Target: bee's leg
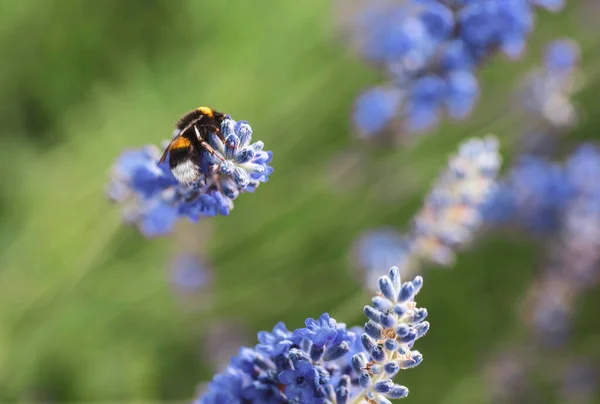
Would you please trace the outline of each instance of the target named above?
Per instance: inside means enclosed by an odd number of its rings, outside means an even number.
[[[208,132],[214,133],[223,143],[225,143],[225,139],[221,131],[219,126],[206,124],[201,126]]]
[[[211,131],[212,130],[214,134],[216,134],[219,139],[224,143],[226,141],[219,127],[212,125],[211,126],[207,126],[206,125],[207,131],[209,127]]]
[[[216,134],[223,143],[227,142],[226,141],[219,127],[215,126],[214,125],[215,132]]]
[[[210,154],[217,157],[218,159],[223,160],[223,158],[217,154],[210,144],[203,139],[199,131],[197,126],[193,126],[196,133],[196,135],[199,141],[201,146],[207,150]]]
[[[213,179],[213,183],[214,183],[217,189],[217,191],[223,195],[225,195],[223,192],[222,187],[219,181],[219,178],[216,172],[212,174]]]
[[[221,160],[223,160],[216,152],[206,141],[200,141],[200,145],[206,149],[211,155],[215,156]]]

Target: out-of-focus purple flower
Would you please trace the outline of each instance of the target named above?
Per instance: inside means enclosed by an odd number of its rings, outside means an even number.
[[[421,68],[433,50],[433,38],[428,29],[425,19],[419,18],[417,5],[411,2],[394,3],[387,1],[374,1],[369,3],[365,9],[361,11],[358,18],[354,21],[355,27],[355,39],[362,54],[367,60],[380,64],[393,63],[401,63],[409,69]],[[445,30],[439,26],[439,31]],[[431,17],[429,22],[434,22]]]
[[[511,208],[504,212],[504,221],[542,231],[545,236],[553,236],[548,262],[532,287],[524,305],[527,321],[540,342],[553,346],[564,344],[570,334],[572,317],[578,296],[600,280],[600,184],[597,180],[600,176],[600,151],[592,145],[583,145],[572,154],[564,165],[551,164],[543,159],[530,157],[526,169],[521,165],[516,167],[503,189],[503,200],[510,200]]]
[[[458,153],[450,159],[448,169],[439,177],[420,212],[416,215],[411,235],[411,245],[412,253],[442,265],[450,265],[454,260],[454,250],[469,243],[478,227],[482,223],[481,212],[482,206],[490,197],[495,188],[497,175],[501,164],[501,157],[498,150],[498,142],[493,136],[482,139],[472,139],[461,144]]]
[[[560,225],[560,213],[571,196],[572,190],[561,167],[551,163],[544,159],[530,156],[521,158],[511,170],[506,179],[500,184],[489,203],[484,209],[486,220],[490,223],[496,224],[507,223],[514,223],[532,229],[541,233],[557,229]]]
[[[421,132],[432,128],[438,123],[442,105],[448,94],[448,87],[446,81],[435,75],[429,75],[414,80],[408,92],[405,110],[405,120],[407,129],[412,132]]]
[[[458,120],[466,118],[474,108],[479,96],[479,84],[477,79],[471,71],[467,70],[455,70],[448,74],[447,80],[448,86],[448,95],[445,103],[449,117]]]
[[[403,95],[401,90],[394,88],[375,87],[367,90],[357,98],[354,111],[354,121],[361,136],[366,137],[383,130],[397,114],[401,104]]]
[[[565,5],[565,0],[530,0],[531,3],[538,6],[542,7],[550,11],[558,11],[562,9]]]
[[[561,39],[550,43],[546,48],[543,67],[533,70],[526,75],[519,87],[518,98],[515,104],[520,110],[527,113],[529,126],[535,125],[537,131],[552,132],[561,132],[573,126],[577,119],[577,111],[571,100],[572,95],[578,89],[580,49],[577,43],[568,39]]]
[[[437,179],[422,208],[414,217],[412,227],[405,237],[392,228],[384,228],[368,231],[359,236],[353,247],[356,264],[364,270],[366,275],[366,286],[373,291],[373,282],[380,268],[384,265],[392,265],[399,268],[400,273],[404,276],[411,276],[421,272],[423,262],[433,262],[439,265],[449,266],[454,262],[456,250],[467,246],[483,223],[482,210],[489,199],[494,195],[496,180],[501,163],[498,141],[495,137],[489,136],[483,139],[476,138],[467,140],[460,145],[458,152],[449,158],[448,167]]]
[[[523,307],[526,323],[532,331],[536,341],[538,343],[548,347],[557,347],[563,345],[571,335],[571,319],[574,310],[573,303],[573,292],[567,283],[558,278],[546,273],[533,283],[528,293],[528,297],[523,303]]]
[[[388,268],[394,266],[399,266],[402,272],[402,263],[405,256],[409,251],[408,240],[392,227],[385,227],[378,229],[370,230],[359,235],[352,249],[352,255],[355,266],[360,270],[361,282],[367,286],[369,290],[376,291],[378,288],[379,277],[381,276],[381,268]],[[403,277],[410,274],[402,273]]]
[[[599,387],[600,375],[596,366],[592,365],[588,360],[578,360],[566,365],[562,373],[559,393],[564,402],[575,404],[580,404],[591,403],[595,394],[597,393]]]
[[[435,127],[445,112],[453,119],[465,119],[475,106],[479,95],[479,85],[475,70],[500,51],[511,58],[516,58],[523,54],[528,38],[534,27],[534,7],[542,7],[556,12],[565,4],[562,0],[489,0],[467,1],[409,0],[400,2],[372,0],[365,3],[364,8],[356,13],[357,17],[351,23],[352,37],[360,54],[367,60],[383,67],[389,75],[389,81],[406,100],[399,105],[397,96],[391,101],[376,89],[369,90],[359,98],[353,120],[363,137],[378,135],[394,117],[400,118],[405,130],[410,133],[427,131]],[[556,52],[558,59],[550,58],[555,62],[567,62],[566,53],[557,47]]]
[[[532,359],[532,355],[528,354],[529,350],[525,349],[514,349],[496,353],[490,357],[484,367],[483,372],[484,376],[490,396],[490,402],[499,403],[518,403],[525,402],[524,399],[530,389],[528,376],[531,371]]]
[[[544,66],[548,71],[560,73],[569,71],[577,68],[579,64],[581,53],[579,46],[575,41],[568,39],[560,39],[552,42],[547,46],[544,59]]]
[[[171,265],[171,281],[176,288],[185,292],[190,292],[197,291],[208,285],[211,281],[211,272],[199,258],[191,254],[179,254],[174,259]]]
[[[580,235],[588,239],[593,239],[597,202],[600,198],[600,192],[593,177],[600,174],[600,151],[592,145],[582,145],[569,159],[566,164],[562,166],[540,157],[525,156],[516,164],[495,193],[485,210],[487,220],[492,224],[511,223],[546,234],[550,231],[559,231],[564,224],[572,223],[573,237]]]

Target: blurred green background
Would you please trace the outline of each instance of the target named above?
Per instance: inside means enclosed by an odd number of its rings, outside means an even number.
[[[0,2],[0,164],[4,173],[0,193],[0,402],[158,402],[191,400],[199,383],[210,379],[214,371],[202,349],[203,335],[224,320],[243,324],[253,345],[255,332],[283,320],[292,329],[327,310],[347,324],[363,324],[362,307],[370,297],[352,275],[348,254],[355,237],[363,230],[385,224],[405,228],[435,176],[462,138],[494,132],[501,138],[508,163],[519,122],[506,116],[510,89],[519,73],[539,62],[543,44],[560,36],[574,36],[582,45],[587,84],[577,97],[584,117],[579,129],[564,140],[565,153],[579,141],[597,139],[600,116],[597,45],[600,35],[581,5],[554,16],[542,12],[526,58],[516,64],[499,59],[483,70],[484,85],[482,101],[469,122],[447,124],[406,150],[366,150],[364,167],[347,170],[348,180],[359,173],[363,178],[353,190],[336,190],[329,174],[333,159],[343,151],[365,148],[354,139],[349,121],[353,100],[362,88],[382,81],[380,76],[350,53],[335,26],[331,3],[321,0],[287,1],[113,0],[8,0]],[[230,217],[219,217],[197,226],[183,224],[173,237],[149,240],[120,223],[120,208],[105,201],[104,192],[110,166],[123,149],[168,139],[176,117],[196,106],[205,104],[250,122],[256,135],[274,154],[274,175],[254,194],[240,196]],[[499,235],[481,240],[472,251],[462,253],[452,271],[429,271],[418,303],[429,310],[432,330],[417,346],[426,358],[419,368],[402,373],[397,380],[411,389],[410,403],[484,403],[488,399],[480,370],[487,354],[525,336],[517,308],[544,250],[529,240]],[[215,272],[212,287],[184,300],[169,283],[168,264],[173,254],[182,251],[203,251]],[[589,294],[576,320],[577,332],[571,350],[595,358],[600,356],[600,323],[594,310],[600,299]]]

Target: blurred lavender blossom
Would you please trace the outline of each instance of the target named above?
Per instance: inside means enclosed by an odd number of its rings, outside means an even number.
[[[470,1],[440,0],[417,0],[395,1],[374,0],[366,2],[350,23],[351,41],[355,43],[358,51],[366,60],[384,68],[390,77],[387,86],[366,90],[356,101],[353,119],[360,135],[366,139],[379,134],[393,119],[398,119],[404,129],[411,134],[430,130],[439,122],[444,111],[450,118],[460,120],[468,116],[475,106],[479,97],[479,82],[476,76],[477,70],[482,64],[500,52],[513,59],[518,58],[524,51],[528,37],[534,27],[534,7],[541,7],[551,11],[558,11],[564,4],[564,0],[492,0]]]
[[[520,84],[514,104],[519,113],[527,114],[523,139],[524,152],[538,153],[551,149],[561,135],[566,133],[576,125],[578,115],[576,106],[572,102],[572,96],[580,87],[583,81],[582,73],[579,68],[580,56],[580,49],[577,43],[569,39],[560,39],[552,42],[546,47],[543,66],[528,73]]]
[[[410,276],[421,269],[421,261],[427,261],[450,267],[455,261],[455,251],[470,244],[474,236],[483,222],[481,211],[491,196],[495,194],[496,180],[501,164],[498,141],[494,136],[481,139],[476,138],[467,140],[460,145],[457,153],[450,157],[447,169],[440,174],[426,200],[423,207],[414,218],[412,226],[406,237],[390,228],[366,231],[358,237],[353,248],[355,259],[355,264],[364,270],[366,286],[372,285],[374,267],[381,264],[398,266],[403,276]]]
[[[557,238],[550,246],[549,261],[531,291],[532,296],[526,305],[528,311],[530,324],[541,342],[551,345],[562,345],[568,337],[575,305],[579,296],[600,281],[600,182],[600,150],[590,145],[583,145],[570,156],[563,168],[565,180],[569,188],[568,198],[558,213],[558,221]]]
[[[449,266],[454,263],[454,251],[470,244],[478,229],[483,223],[481,212],[483,206],[495,191],[497,177],[501,164],[498,141],[495,137],[489,136],[483,139],[470,139],[461,144],[457,154],[450,158],[447,170],[438,178],[431,192],[426,199],[424,207],[415,217],[411,235],[413,253],[440,265]]]
[[[205,263],[196,256],[191,254],[179,254],[174,257],[171,267],[170,281],[177,290],[183,293],[191,293],[196,292],[210,285],[212,281],[212,273]]]
[[[517,349],[512,348],[494,354],[484,363],[483,373],[489,394],[491,403],[525,403],[538,402],[533,397],[534,392],[531,385],[531,381],[527,376],[531,373],[533,356],[530,349],[525,349],[521,348]]]
[[[600,385],[600,375],[596,366],[592,364],[589,360],[579,359],[567,364],[561,375],[559,394],[563,401],[574,404],[583,404],[592,403],[595,395]]]
[[[363,232],[357,238],[352,249],[352,263],[360,272],[360,283],[365,285],[370,291],[376,291],[379,286],[379,280],[381,268],[392,267],[400,264],[404,259],[409,250],[408,240],[392,227],[384,227]],[[402,276],[409,276],[409,274],[403,273]]]
[[[528,355],[515,355],[515,366],[529,366],[528,372],[533,373],[535,369],[526,364],[526,360],[545,364],[538,370],[546,377],[553,377],[552,384],[557,386],[559,394],[565,402],[589,403],[598,384],[597,376],[589,366],[568,363],[564,356],[557,359],[551,368],[561,373],[558,381],[555,374],[548,376],[549,366],[546,362],[557,355],[558,349],[565,348],[570,340],[574,318],[581,295],[599,283],[600,277],[600,184],[597,179],[600,174],[600,150],[593,145],[585,144],[575,150],[562,165],[541,157],[526,156],[519,161],[486,208],[486,219],[496,225],[502,223],[511,225],[517,228],[532,230],[547,241],[548,256],[528,290],[521,307],[526,326],[530,329],[533,340],[529,343],[537,349],[527,349]],[[522,384],[513,379],[511,383],[500,384],[499,390],[512,391]],[[518,402],[514,399],[508,402]]]
[[[522,156],[501,183],[483,211],[487,222],[493,225],[512,225],[531,230],[540,235],[559,231],[563,225],[565,218],[569,217],[571,222],[576,221],[580,215],[594,214],[594,205],[597,193],[594,176],[598,174],[596,170],[600,157],[600,152],[594,145],[586,144],[579,147],[564,165],[554,163],[543,157],[529,156]],[[587,232],[593,232],[592,226],[585,226]],[[573,210],[566,216],[568,209]]]

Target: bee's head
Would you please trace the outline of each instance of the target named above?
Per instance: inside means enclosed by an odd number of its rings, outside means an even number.
[[[220,122],[221,121],[227,117],[227,115],[223,113],[215,111],[213,111],[215,119]]]

